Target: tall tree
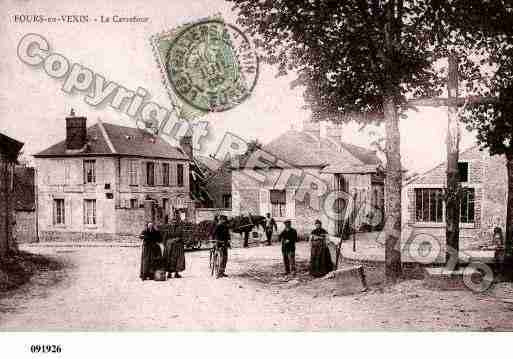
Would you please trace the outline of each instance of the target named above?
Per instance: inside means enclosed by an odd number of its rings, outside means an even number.
[[[234,8],[238,13],[238,21],[253,37],[258,47],[262,48],[268,62],[278,65],[278,75],[293,71],[299,75],[292,85],[303,85],[305,89],[305,99],[315,118],[337,122],[357,121],[363,123],[384,122],[386,157],[387,162],[385,195],[386,201],[385,252],[387,281],[396,281],[401,275],[401,256],[399,243],[401,230],[401,195],[402,179],[400,147],[399,115],[406,103],[406,96],[429,97],[440,95],[443,84],[442,75],[432,66],[436,59],[447,54],[444,47],[454,34],[446,31],[448,10],[440,5],[443,1],[399,0],[315,0],[227,0],[234,3]]]
[[[466,24],[473,24],[472,34],[478,41],[478,46],[486,52],[482,54],[481,63],[490,70],[483,74],[481,83],[485,82],[485,87],[481,86],[479,91],[482,96],[495,98],[496,101],[474,104],[468,107],[463,118],[469,129],[477,131],[477,139],[482,148],[488,148],[491,155],[504,155],[506,159],[507,179],[506,234],[506,263],[509,265],[502,267],[507,271],[506,275],[512,276],[513,252],[513,26],[513,5],[500,0],[491,0],[484,11],[474,11],[466,13]]]

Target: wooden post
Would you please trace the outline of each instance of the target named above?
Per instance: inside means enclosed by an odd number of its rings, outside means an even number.
[[[458,65],[456,56],[452,53],[449,57],[449,70],[447,87],[448,89],[448,119],[447,142],[447,175],[446,210],[446,263],[450,262],[451,254],[458,256],[459,250],[459,227],[460,203],[458,169],[459,151],[460,131],[458,117],[458,107],[457,103],[458,93]],[[450,247],[454,251],[449,251]],[[456,256],[456,264],[458,258]]]

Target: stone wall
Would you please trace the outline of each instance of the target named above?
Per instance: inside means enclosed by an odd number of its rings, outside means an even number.
[[[205,220],[213,220],[215,215],[217,214],[221,215],[225,215],[228,217],[232,217],[233,215],[231,210],[230,209],[220,208],[196,208],[195,211],[195,223],[198,223]]]
[[[116,210],[116,223],[117,233],[120,237],[127,236],[138,236],[145,227],[146,223],[145,208],[129,209],[121,208]]]
[[[474,224],[460,223],[460,248],[465,249],[475,249],[487,247],[491,242],[494,227],[499,226],[505,231],[506,201],[507,195],[505,159],[503,156],[490,156],[487,151],[480,151],[476,146],[460,154],[460,162],[469,162],[469,180],[461,186],[474,188],[475,193],[474,214]],[[415,179],[403,187],[402,202],[403,200],[402,212],[403,227],[407,233],[412,229],[425,233],[429,233],[440,239],[441,243],[445,243],[445,223],[416,223],[415,212],[415,188],[445,188],[446,182],[446,163],[443,163]]]
[[[72,231],[44,231],[40,231],[39,237],[41,242],[60,242],[64,241],[77,242],[108,241],[117,241],[126,239],[135,240],[137,237],[131,235],[129,236],[121,236],[114,233],[110,233],[87,231],[80,232]]]
[[[232,195],[232,175],[230,170],[225,168],[221,168],[217,173],[207,180],[207,182],[205,185],[206,189],[213,200],[213,207],[218,208],[223,208],[224,205],[223,200],[223,195]]]
[[[16,219],[15,232],[16,243],[28,243],[37,242],[36,227],[36,211],[16,211],[15,216]]]

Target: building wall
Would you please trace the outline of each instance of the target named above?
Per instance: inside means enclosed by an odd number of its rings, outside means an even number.
[[[232,196],[233,206],[232,210],[234,215],[252,213],[250,214],[264,215],[270,211],[269,193],[275,183],[285,171],[278,169],[272,169],[262,172],[263,177],[258,179],[244,171],[236,170],[232,171]],[[305,190],[300,184],[291,182],[286,188],[286,215],[282,218],[275,218],[280,231],[283,227],[283,220],[291,219],[293,227],[297,229],[300,235],[305,236],[313,230],[315,220],[320,219],[329,233],[335,234],[335,219],[333,214],[329,214],[322,208],[323,200],[321,199],[317,208],[299,197],[299,192]],[[363,203],[367,202],[367,197],[371,192],[371,174],[355,175],[347,175],[348,189],[350,194],[358,193],[358,200]],[[322,173],[318,168],[308,168],[304,170],[322,180],[328,186],[328,192],[334,188],[334,175]],[[362,215],[356,218],[358,227],[365,215],[363,213],[369,208],[362,206]]]
[[[491,156],[485,151],[480,151],[476,146],[460,154],[460,162],[469,162],[468,182],[462,183],[463,187],[474,188],[475,193],[474,216],[474,223],[460,223],[460,249],[473,249],[480,248],[490,245],[494,227],[499,226],[505,231],[506,201],[507,191],[506,183],[507,179],[504,156]],[[445,223],[424,223],[416,222],[415,213],[415,188],[446,188],[446,163],[443,163],[410,183],[403,187],[402,200],[403,198],[402,217],[404,231],[403,238],[413,230],[417,233],[428,233],[439,239],[441,243],[445,243]]]
[[[15,214],[16,222],[14,235],[17,243],[30,243],[37,242],[36,227],[36,211],[16,211]]]
[[[15,214],[14,213],[14,194],[13,192],[14,188],[13,184],[14,164],[7,159],[1,152],[0,155],[0,255],[3,255],[9,248],[13,248],[15,244],[13,240],[13,226]]]
[[[178,187],[176,181],[176,162],[159,160],[105,157],[87,158],[96,160],[96,182],[92,184],[83,184],[83,158],[79,157],[68,158],[56,159],[39,158],[36,162],[38,173],[38,209],[40,240],[114,240],[121,236],[134,235],[140,233],[146,221],[140,216],[141,206],[145,200],[150,199],[158,206],[162,207],[164,198],[168,199],[168,211],[173,207],[190,206],[188,163],[183,160],[184,170],[184,187]],[[84,225],[84,199],[96,199],[96,225]],[[64,199],[65,205],[65,224],[53,225],[53,200],[58,198]],[[155,162],[155,185],[151,186],[146,184],[146,174],[145,161]],[[135,186],[129,183],[128,164],[131,159],[137,163],[137,174],[138,182]],[[168,162],[170,166],[170,186],[164,186],[162,181],[161,162]],[[137,208],[131,208],[130,199],[137,199]]]
[[[225,215],[229,217],[233,216],[232,212],[230,209],[220,208],[196,208],[195,213],[195,223],[198,223],[207,220],[213,220],[216,214],[221,215]]]
[[[224,169],[220,169],[217,173],[207,180],[205,187],[209,194],[213,200],[213,206],[216,208],[224,208],[223,195],[232,195],[232,175],[230,170]]]

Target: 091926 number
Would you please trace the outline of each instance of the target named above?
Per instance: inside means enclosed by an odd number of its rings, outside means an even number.
[[[30,348],[31,353],[61,353],[61,346],[59,345],[31,345]]]

